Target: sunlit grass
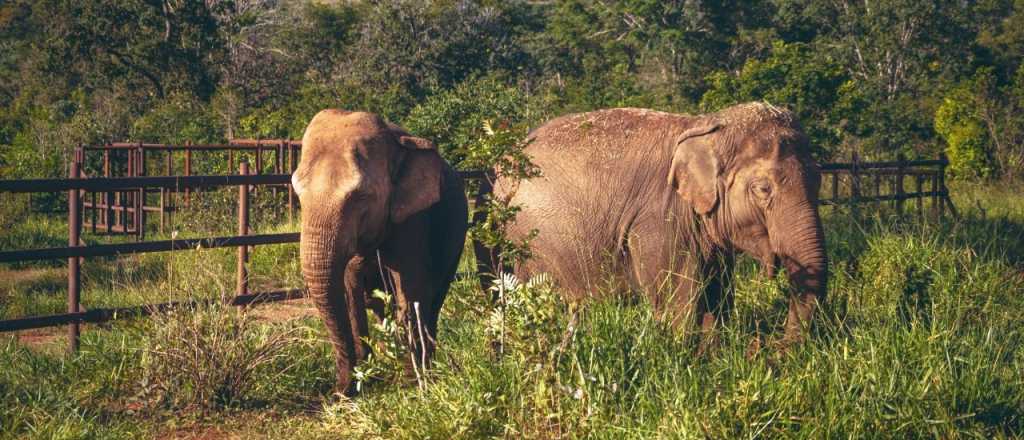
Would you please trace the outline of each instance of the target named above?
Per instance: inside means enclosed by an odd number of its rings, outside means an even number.
[[[161,334],[153,319],[123,322],[108,328],[88,327],[79,356],[64,358],[58,352],[29,349],[4,336],[0,349],[0,436],[46,438],[162,436],[180,429],[209,426],[244,437],[283,438],[748,438],[876,438],[1005,438],[1022,436],[1024,409],[1024,328],[1019,313],[1023,310],[1024,200],[1011,190],[958,187],[953,191],[962,219],[923,223],[896,219],[889,210],[865,211],[860,221],[843,212],[825,214],[831,268],[830,295],[808,342],[782,354],[770,344],[785,318],[784,282],[764,278],[751,260],[741,260],[736,282],[737,308],[713,352],[699,358],[695,338],[679,336],[654,319],[649,304],[607,299],[572,308],[542,284],[515,291],[522,300],[506,311],[505,326],[496,333],[489,298],[470,277],[457,280],[443,310],[436,363],[421,388],[402,380],[369,384],[363,395],[350,402],[329,394],[334,369],[319,319],[251,320],[236,335],[235,350],[273,334],[287,334],[297,341],[255,376],[254,387],[242,398],[221,402],[203,411],[149,404],[143,351]],[[87,269],[87,294],[115,304],[125,292],[137,291],[131,301],[154,302],[156,291],[215,297],[222,288],[233,289],[234,249],[143,256],[134,269],[119,268],[120,263]],[[256,285],[299,284],[295,245],[258,248],[251,264]],[[31,296],[46,307],[62,311],[63,289],[55,288]],[[7,296],[39,288],[39,283],[16,284]],[[750,351],[756,338],[766,341],[759,352]],[[497,336],[504,342],[502,356],[494,351]],[[59,268],[45,277],[61,281]],[[226,343],[217,352],[231,353]]]

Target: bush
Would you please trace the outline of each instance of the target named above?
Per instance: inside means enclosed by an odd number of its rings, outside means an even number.
[[[840,64],[833,60],[815,53],[810,46],[799,43],[787,44],[778,40],[772,44],[771,54],[764,60],[751,59],[744,64],[738,75],[722,71],[709,76],[710,89],[701,97],[701,108],[705,111],[716,111],[731,105],[754,100],[762,100],[787,107],[795,113],[804,125],[813,145],[817,148],[835,149],[841,139],[841,133],[830,114],[847,77]]]
[[[950,172],[954,177],[967,180],[986,179],[994,177],[996,171],[993,158],[992,143],[978,113],[978,104],[972,83],[968,82],[958,86],[948,93],[935,113],[934,122],[935,131],[947,142],[946,150],[950,163]]]
[[[131,140],[135,141],[182,144],[187,141],[191,141],[195,143],[214,143],[224,141],[224,130],[218,123],[219,119],[207,105],[194,96],[183,93],[176,93],[155,105],[133,123],[130,133]]]
[[[484,77],[465,81],[452,89],[435,94],[413,109],[403,121],[404,128],[417,135],[432,140],[437,146],[442,155],[457,168],[468,169],[464,166],[460,166],[473,152],[473,145],[486,136],[485,123],[504,128],[515,127],[520,128],[529,122],[530,115],[526,103],[526,97],[518,88],[507,85],[493,77]],[[470,165],[488,165],[478,163]]]
[[[302,341],[291,332],[257,325],[244,310],[214,302],[192,308],[184,307],[151,315],[152,325],[142,339],[142,382],[143,392],[150,404],[188,410],[207,410],[239,403],[253,396],[256,388],[270,383],[288,367],[279,362],[288,355],[287,348]],[[274,371],[263,371],[268,368]]]
[[[377,88],[350,81],[339,84],[329,85],[309,85],[300,89],[298,93],[283,103],[271,103],[255,110],[239,120],[239,133],[240,137],[259,138],[278,138],[301,139],[310,120],[321,110],[332,108],[354,111],[367,111],[377,113],[386,119],[396,121],[406,114],[411,106],[412,99],[406,90],[396,86]]]

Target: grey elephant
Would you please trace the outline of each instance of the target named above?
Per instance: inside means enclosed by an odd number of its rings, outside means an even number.
[[[442,159],[432,142],[416,137],[370,113],[324,110],[313,118],[304,133],[301,160],[291,180],[301,203],[300,257],[304,282],[324,321],[335,352],[338,390],[348,395],[354,394],[353,369],[370,351],[363,339],[367,334],[367,295],[374,289],[390,288],[395,295],[397,319],[406,325],[416,368],[426,366],[435,348],[439,313],[461,256],[467,228],[467,202],[461,177]]]
[[[498,197],[511,197],[511,203],[522,207],[511,229],[511,236],[522,239],[534,229],[539,233],[531,245],[534,257],[516,269],[521,276],[547,272],[574,298],[596,295],[611,279],[623,288],[646,292],[660,317],[677,327],[696,325],[708,331],[729,315],[733,299],[728,285],[736,253],[747,253],[760,260],[772,274],[779,263],[786,270],[792,287],[785,340],[798,340],[817,303],[825,299],[828,272],[822,226],[816,207],[820,181],[819,169],[809,154],[808,140],[791,112],[764,103],[748,103],[703,116],[689,116],[642,109],[612,109],[562,116],[532,131],[526,151],[544,175],[516,184],[500,177],[493,188]]]

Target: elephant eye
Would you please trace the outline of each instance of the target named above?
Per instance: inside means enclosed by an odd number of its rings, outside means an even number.
[[[761,199],[766,199],[770,197],[772,192],[772,188],[770,184],[767,180],[759,179],[754,181],[751,185],[751,189],[755,196]]]

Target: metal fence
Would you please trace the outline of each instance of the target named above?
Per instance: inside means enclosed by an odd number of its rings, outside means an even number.
[[[228,145],[109,144],[102,147],[77,148],[68,179],[0,180],[0,192],[26,193],[68,192],[68,246],[59,248],[0,251],[0,263],[66,258],[68,262],[67,313],[0,320],[0,332],[67,325],[70,350],[77,350],[82,323],[98,323],[125,316],[144,315],[191,302],[176,302],[111,309],[81,310],[81,265],[82,258],[212,248],[237,247],[236,295],[227,302],[242,305],[298,298],[303,295],[302,288],[253,293],[249,291],[247,263],[251,246],[299,242],[299,233],[250,234],[250,196],[258,187],[287,188],[290,222],[295,208],[295,197],[290,185],[290,174],[279,171],[294,170],[301,143],[287,140],[259,141],[240,140]],[[822,206],[833,206],[892,202],[898,213],[904,213],[906,200],[916,199],[918,216],[924,217],[923,200],[930,199],[934,215],[941,216],[946,209],[957,215],[944,182],[947,159],[906,161],[902,156],[894,162],[861,162],[855,154],[848,163],[822,164],[823,192],[830,196],[819,199]],[[173,206],[166,203],[170,194],[184,194],[186,202],[190,192],[203,188],[238,186],[237,235],[83,246],[80,237],[84,225],[95,231],[134,232],[139,240],[144,239],[146,194],[160,192],[160,216],[173,211]],[[197,150],[220,151],[244,151],[256,151],[257,167],[253,171],[247,162],[239,162],[239,175],[191,175],[191,152]],[[165,151],[166,176],[144,176],[146,151]],[[103,177],[86,177],[82,172],[86,151],[103,151]],[[111,154],[120,150],[128,151],[126,176],[112,177]],[[262,174],[261,151],[264,142],[271,142],[277,154],[270,174]],[[463,178],[482,180],[474,202],[479,203],[490,187],[483,171],[463,171]],[[174,176],[170,155],[182,150],[186,156],[184,175]],[[907,178],[914,189],[907,192]],[[102,203],[96,203],[97,195],[102,195]],[[478,212],[472,221],[482,220]],[[234,166],[234,154],[228,163]]]
[[[258,245],[298,243],[300,233],[251,234],[250,221],[250,196],[258,186],[287,186],[291,195],[290,174],[251,174],[248,162],[239,163],[239,175],[101,177],[83,178],[81,171],[85,149],[78,149],[72,161],[69,178],[65,179],[0,180],[0,192],[23,193],[54,192],[68,192],[68,246],[56,248],[0,251],[0,263],[66,258],[68,263],[67,292],[67,313],[5,320],[0,320],[0,332],[5,332],[63,325],[68,325],[69,350],[77,351],[82,323],[99,323],[120,317],[145,315],[172,307],[196,302],[175,302],[109,309],[81,310],[81,266],[83,258],[185,250],[187,249],[237,247],[236,284],[235,296],[227,301],[236,306],[298,298],[303,296],[302,288],[253,293],[248,286],[249,275],[246,264],[249,260],[249,248]],[[238,186],[237,235],[110,244],[82,245],[81,234],[84,223],[85,195],[100,193],[130,193],[143,194],[147,191],[181,191],[224,186]],[[460,173],[465,179],[479,179],[485,176],[483,172],[466,171]],[[145,212],[139,209],[141,197],[134,201],[137,213]]]
[[[196,144],[189,142],[181,144],[166,144],[121,142],[81,147],[76,158],[82,177],[143,177],[154,171],[166,176],[194,176],[193,155],[219,156],[226,159],[228,169],[233,170],[244,154],[253,156],[254,166],[249,169],[256,175],[271,174],[290,174],[298,164],[301,145],[299,141],[279,139],[234,139],[225,144]],[[189,206],[194,187],[156,187],[147,185],[142,187],[103,191],[87,191],[83,196],[83,227],[90,229],[92,233],[121,234],[133,235],[139,241],[146,239],[147,215],[158,214],[159,231],[162,232],[179,204]],[[297,202],[295,195],[287,181],[279,184],[266,184],[277,201],[279,193],[287,192],[286,206],[289,220],[293,218]],[[97,170],[87,169],[88,164],[98,164]],[[97,153],[102,155],[101,161],[92,160]],[[175,167],[176,159],[181,159],[181,166]],[[150,196],[157,193],[158,197],[154,202]]]

